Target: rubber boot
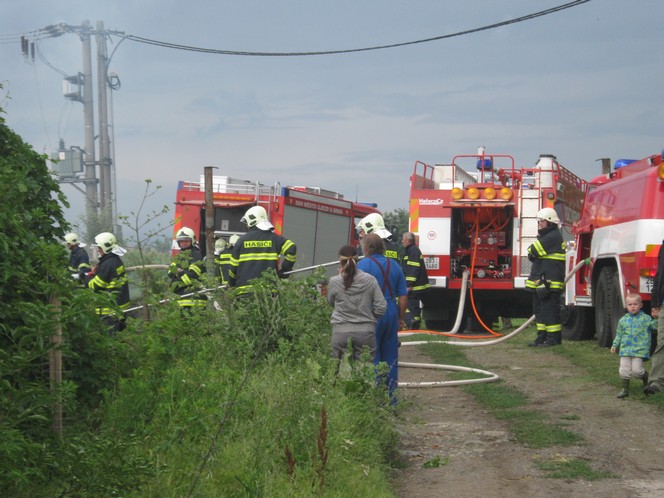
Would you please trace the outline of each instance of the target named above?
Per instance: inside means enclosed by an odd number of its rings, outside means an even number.
[[[544,346],[553,346],[560,345],[561,343],[561,333],[555,333],[547,332],[546,335],[546,339],[543,345]]]
[[[537,330],[537,335],[535,341],[528,344],[529,347],[537,347],[543,345],[546,339],[546,331]]]
[[[649,378],[649,374],[646,370],[641,378],[643,382],[643,385],[644,387],[647,386]]]
[[[630,380],[628,379],[621,379],[621,383],[622,389],[620,392],[617,396],[617,398],[624,399],[622,398],[627,398],[629,395],[629,388]]]

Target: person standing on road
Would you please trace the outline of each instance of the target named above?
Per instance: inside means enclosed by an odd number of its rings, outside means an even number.
[[[420,302],[425,293],[430,287],[428,276],[423,256],[416,244],[415,234],[412,232],[407,232],[402,235],[402,244],[405,250],[405,254],[401,263],[402,270],[406,279],[408,294],[408,308],[405,319],[407,329],[416,330],[420,328],[421,315]]]
[[[632,377],[642,379],[644,387],[648,382],[648,374],[643,365],[643,361],[649,358],[651,342],[651,334],[657,330],[656,320],[642,311],[643,304],[640,294],[630,294],[626,298],[627,313],[619,320],[616,332],[616,336],[609,351],[614,354],[619,351],[620,359],[619,373],[622,389],[617,397],[622,399],[629,396],[629,384]]]
[[[347,348],[348,339],[351,339],[353,357],[354,361],[360,361],[363,349],[367,348],[373,363],[376,353],[376,324],[378,319],[385,314],[387,307],[386,301],[375,277],[358,269],[357,264],[358,259],[356,247],[345,245],[339,250],[339,275],[333,276],[328,283],[327,292],[327,300],[334,308],[331,318],[332,330],[332,356],[341,360]]]
[[[387,384],[389,400],[392,405],[397,403],[395,392],[398,385],[398,350],[399,346],[398,335],[398,330],[405,327],[404,319],[408,303],[406,281],[400,266],[394,259],[385,257],[385,247],[383,241],[379,235],[374,232],[365,236],[362,240],[363,252],[365,256],[357,265],[358,269],[375,276],[387,302],[387,311],[379,320],[376,327],[376,340],[377,348],[374,363],[377,365],[382,362],[386,363],[389,369],[385,380]]]
[[[651,347],[652,360],[648,386],[643,387],[643,391],[646,396],[655,394],[664,390],[664,313],[660,313],[661,307],[664,302],[664,251],[661,246],[658,255],[658,265],[656,274],[654,278],[653,287],[651,295],[651,313],[652,317],[657,319],[657,332],[653,335]],[[661,245],[664,246],[664,240]]]
[[[560,298],[564,287],[565,267],[565,252],[563,238],[559,228],[560,220],[554,208],[543,208],[537,213],[538,225],[538,232],[537,241],[527,248],[528,259],[532,262],[531,272],[526,282],[526,288],[533,292],[533,312],[536,317],[537,336],[534,342],[528,343],[531,347],[560,345],[562,341],[561,331]]]
[[[281,278],[288,278],[284,274],[292,269],[296,261],[296,245],[290,240],[274,232],[274,226],[269,222],[266,210],[261,206],[252,206],[240,220],[248,226],[249,231],[240,237],[234,246],[230,262],[228,285],[236,288],[239,294],[250,292],[252,288],[251,281],[261,276],[265,270],[271,269],[278,273]],[[283,259],[280,266],[280,257]]]

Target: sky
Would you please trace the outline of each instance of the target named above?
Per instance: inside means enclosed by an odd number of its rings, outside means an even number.
[[[593,0],[555,13],[470,34],[392,48],[330,55],[268,57],[213,54],[169,49],[112,36],[108,42],[109,71],[117,75],[122,86],[111,94],[118,210],[119,215],[138,210],[147,178],[162,189],[147,202],[151,210],[173,204],[178,180],[199,180],[206,166],[216,166],[215,174],[272,184],[316,186],[343,193],[346,199],[377,203],[382,212],[408,207],[409,179],[415,162],[449,163],[456,154],[472,154],[482,145],[488,153],[512,154],[518,166],[532,167],[541,153],[556,155],[560,163],[585,180],[600,174],[599,158],[638,159],[663,151],[664,138],[664,0]],[[22,57],[19,36],[60,22],[79,27],[86,19],[94,28],[100,20],[108,30],[167,43],[229,51],[283,53],[336,51],[390,45],[439,37],[499,23],[561,5],[570,0],[377,0],[318,2],[307,0],[190,0],[101,1],[0,0],[0,104],[7,124],[39,153],[56,152],[60,138],[68,145],[84,146],[83,106],[62,97],[62,75],[82,72],[82,41],[73,33],[38,40],[36,61]],[[66,215],[75,226],[84,212],[83,195],[69,185],[61,186],[73,205]],[[93,71],[96,75],[95,46],[93,41]]]

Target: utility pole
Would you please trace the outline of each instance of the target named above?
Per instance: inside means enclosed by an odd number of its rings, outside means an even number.
[[[58,166],[53,168],[60,176],[60,183],[70,183],[85,195],[87,239],[91,239],[99,230],[112,231],[119,229],[115,224],[117,212],[116,207],[115,167],[113,158],[109,128],[109,119],[108,88],[114,89],[108,70],[110,62],[107,54],[106,39],[111,35],[125,36],[122,32],[104,30],[104,22],[97,21],[96,29],[91,28],[89,21],[85,20],[78,26],[71,26],[63,23],[49,26],[36,32],[38,37],[55,37],[67,33],[76,33],[82,42],[83,72],[64,78],[65,98],[83,103],[84,112],[84,126],[85,146],[83,151],[83,167],[74,153],[74,149],[81,151],[79,147],[71,146],[69,150],[64,150],[63,140],[60,150],[52,156],[59,161]],[[95,158],[95,137],[93,87],[91,38],[94,33],[97,47],[98,120],[99,134],[99,162]],[[21,36],[21,49],[26,61],[34,60],[35,44],[25,36]],[[75,184],[82,182],[85,187],[84,191]],[[75,173],[84,172],[82,177]],[[99,175],[97,175],[97,165],[99,165]],[[112,78],[118,79],[115,73]],[[79,167],[75,165],[77,160]]]
[[[107,101],[108,74],[106,44],[106,35],[103,22],[98,21],[96,28],[97,60],[97,73],[99,120],[100,184],[101,195],[100,210],[100,219],[102,228],[109,231],[113,231],[113,217],[115,210],[113,205],[112,178],[112,159],[110,153],[110,141],[108,129],[108,108]]]
[[[88,241],[92,238],[97,227],[93,227],[98,219],[98,201],[94,135],[94,110],[92,88],[93,88],[92,79],[91,32],[89,21],[83,21],[80,36],[83,46],[83,98],[85,135],[84,162],[85,166],[84,179],[86,206],[86,227],[88,231]]]

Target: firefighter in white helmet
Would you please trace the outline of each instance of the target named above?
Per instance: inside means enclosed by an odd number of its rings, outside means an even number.
[[[238,234],[232,234],[227,241],[225,238],[219,238],[215,243],[215,259],[214,259],[216,275],[220,280],[222,285],[228,284],[228,277],[232,252],[233,247],[239,238]]]
[[[261,276],[263,272],[269,269],[276,271],[281,277],[286,277],[285,273],[292,269],[296,261],[296,245],[290,240],[275,233],[273,225],[269,222],[266,210],[261,206],[252,206],[240,220],[248,226],[248,232],[241,236],[234,245],[231,256],[228,282],[230,286],[236,287],[239,293],[244,293],[251,290],[251,281]]]
[[[168,272],[171,283],[171,290],[180,296],[185,296],[178,299],[178,303],[183,311],[189,311],[206,307],[207,301],[207,296],[196,292],[201,289],[200,278],[206,270],[205,263],[200,250],[196,244],[195,232],[190,227],[183,227],[176,231],[176,241],[180,250],[178,254],[172,257]]]
[[[363,218],[356,227],[360,240],[364,238],[367,234],[375,233],[383,240],[385,247],[385,251],[384,255],[397,261],[400,261],[397,244],[392,241],[392,234],[385,228],[384,219],[379,213],[371,213]],[[360,256],[361,254],[361,247],[360,249]]]
[[[562,343],[561,331],[560,298],[564,287],[565,267],[565,246],[559,226],[560,220],[554,208],[543,208],[537,213],[538,225],[538,232],[537,241],[527,248],[527,255],[532,264],[531,271],[526,283],[526,288],[533,292],[533,311],[536,317],[537,335],[535,341],[528,345],[533,347],[542,346],[554,346]]]
[[[96,311],[101,316],[103,321],[109,328],[111,334],[125,330],[125,318],[123,310],[129,307],[129,292],[128,281],[125,271],[124,264],[121,257],[126,251],[118,245],[115,236],[109,232],[102,232],[95,237],[95,243],[99,256],[97,265],[84,281],[87,287],[97,293],[106,295],[114,299],[117,308],[110,307],[108,301],[97,306]]]
[[[91,271],[89,256],[87,252],[84,248],[86,245],[80,241],[77,234],[72,232],[65,235],[65,243],[70,252],[68,269],[74,279],[83,281],[87,273]]]

